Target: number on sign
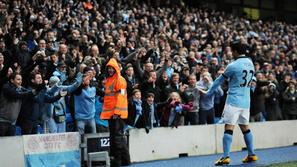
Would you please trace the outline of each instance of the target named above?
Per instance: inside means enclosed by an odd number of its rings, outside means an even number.
[[[102,138],[100,139],[101,147],[109,147],[110,146],[109,139],[110,138]]]

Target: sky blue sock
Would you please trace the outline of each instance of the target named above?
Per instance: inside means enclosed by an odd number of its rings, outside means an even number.
[[[232,142],[232,135],[227,133],[224,133],[223,140],[223,147],[224,157],[225,157],[229,156],[231,144]]]
[[[248,130],[248,131],[244,133],[244,138],[248,151],[248,155],[254,155],[255,153],[254,154],[253,143],[253,136],[250,130]]]

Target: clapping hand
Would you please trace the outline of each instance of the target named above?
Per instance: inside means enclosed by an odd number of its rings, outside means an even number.
[[[183,84],[180,88],[180,91],[183,92],[188,88],[188,85],[187,84]]]

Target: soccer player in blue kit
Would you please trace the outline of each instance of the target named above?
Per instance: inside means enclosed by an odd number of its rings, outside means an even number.
[[[241,161],[244,163],[254,162],[258,159],[254,152],[253,145],[253,137],[248,125],[249,123],[250,111],[249,113],[250,105],[250,84],[255,72],[253,63],[251,59],[245,55],[247,48],[245,44],[243,44],[239,41],[235,41],[231,43],[232,53],[235,59],[232,63],[228,64],[224,73],[219,76],[214,82],[212,86],[206,94],[211,95],[226,79],[228,82],[228,92],[222,116],[222,119],[225,125],[225,129],[223,137],[223,157],[222,157],[214,163],[216,166],[225,165],[229,164],[231,160],[229,156],[232,139],[233,131],[236,124],[238,124],[243,134],[246,145],[248,150],[248,155]]]

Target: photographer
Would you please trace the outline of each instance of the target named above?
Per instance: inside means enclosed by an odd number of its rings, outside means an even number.
[[[281,120],[282,120],[282,116],[280,107],[279,102],[279,94],[280,94],[278,90],[276,89],[276,85],[274,83],[270,83],[268,86],[268,90],[266,94],[265,105],[266,105],[267,119],[268,121]]]
[[[297,99],[296,82],[292,80],[291,80],[286,90],[283,94],[283,114],[285,119],[288,120],[292,120],[297,119]]]

